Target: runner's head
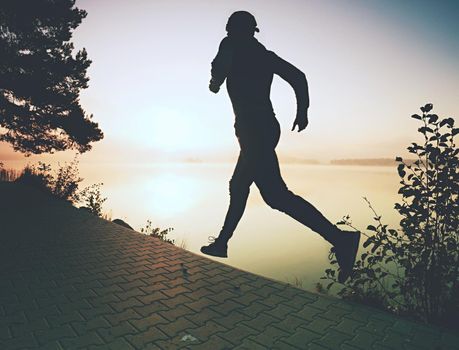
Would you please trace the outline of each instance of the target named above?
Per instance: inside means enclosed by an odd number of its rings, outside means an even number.
[[[249,37],[254,36],[255,32],[259,32],[259,29],[257,27],[257,23],[253,15],[246,11],[237,11],[232,14],[229,18],[226,26],[226,30],[228,33],[228,35],[234,36],[245,37]]]

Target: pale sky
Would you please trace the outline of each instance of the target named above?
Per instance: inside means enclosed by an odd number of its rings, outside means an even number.
[[[210,64],[223,37],[228,16],[236,10],[246,10],[255,15],[261,32],[255,36],[267,47],[305,72],[309,84],[311,104],[309,112],[310,126],[300,134],[290,131],[295,114],[295,96],[289,85],[277,77],[273,82],[272,97],[275,111],[282,128],[282,136],[277,151],[286,157],[318,159],[396,157],[416,136],[417,122],[409,117],[427,102],[433,103],[435,112],[441,116],[459,117],[459,25],[457,21],[459,8],[454,1],[285,1],[217,1],[77,0],[77,6],[88,11],[88,16],[76,30],[73,38],[76,48],[85,47],[93,63],[89,69],[90,87],[82,93],[82,105],[100,125],[106,137],[94,146],[94,150],[82,156],[82,161],[133,162],[149,162],[183,159],[222,160],[236,157],[238,148],[233,129],[233,113],[225,87],[216,95],[209,92]],[[16,158],[4,143],[0,148],[0,160]]]

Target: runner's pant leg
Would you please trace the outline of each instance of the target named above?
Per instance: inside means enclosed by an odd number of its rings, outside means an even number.
[[[244,212],[249,194],[249,190],[253,180],[253,168],[245,155],[241,151],[234,171],[231,179],[229,183],[230,201],[229,207],[225,219],[224,224],[218,238],[226,242],[231,238]]]
[[[265,152],[258,159],[258,165],[256,168],[254,180],[265,202],[271,207],[287,214],[301,223],[318,233],[328,241],[334,244],[338,229],[318,210],[312,204],[290,191],[287,187],[281,176],[278,160],[274,149]]]

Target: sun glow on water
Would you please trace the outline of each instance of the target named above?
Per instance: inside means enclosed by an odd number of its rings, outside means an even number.
[[[202,189],[202,185],[198,179],[171,172],[165,172],[153,177],[145,186],[145,194],[148,199],[146,203],[149,212],[155,213],[155,215],[165,219],[172,218],[189,210],[194,207],[197,201],[200,197],[200,193],[203,193]]]

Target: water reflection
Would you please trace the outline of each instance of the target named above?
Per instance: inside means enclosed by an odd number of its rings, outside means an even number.
[[[205,196],[204,190],[203,181],[199,178],[173,172],[169,170],[154,176],[145,184],[144,192],[146,196],[146,209],[155,215],[167,219],[171,219],[188,211],[192,210],[195,205]]]
[[[154,225],[162,228],[173,227],[172,238],[179,242],[185,241],[188,250],[199,254],[199,247],[207,241],[208,236],[218,234],[229,202],[228,183],[234,166],[227,164],[163,164],[151,166],[104,166],[82,169],[87,184],[104,180],[104,194],[108,199],[104,209],[112,211],[113,218],[121,218],[138,230],[145,225],[147,219],[152,220]],[[236,267],[283,281],[297,277],[303,280],[303,287],[312,289],[328,265],[327,255],[330,245],[318,235],[289,217],[268,207],[263,201],[256,187],[252,186],[247,209],[229,245],[229,258],[221,261]],[[356,227],[364,228],[371,223],[372,216],[362,198],[366,195],[383,217],[384,223],[397,227],[399,218],[393,207],[398,198],[397,192],[399,185],[396,170],[389,167],[330,166],[312,165],[286,165],[281,168],[283,176],[290,189],[308,200],[334,222],[338,221],[343,215],[350,214]]]

